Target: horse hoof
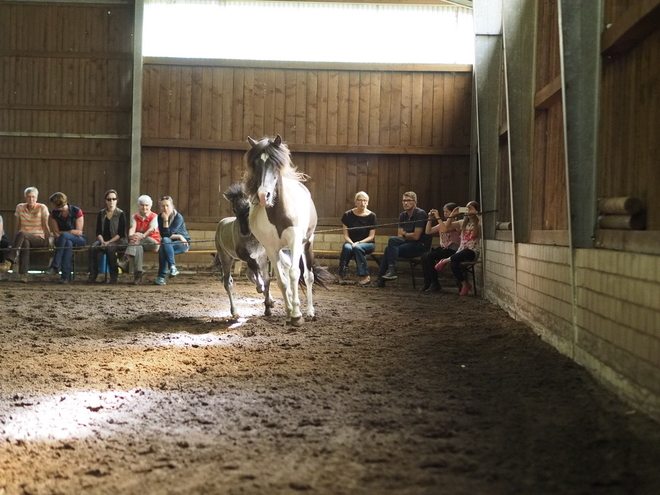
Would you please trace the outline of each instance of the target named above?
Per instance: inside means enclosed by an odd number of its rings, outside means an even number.
[[[267,316],[271,316],[271,311],[270,307],[266,307],[264,315]]]
[[[302,315],[299,317],[293,318],[293,317],[289,320],[287,320],[287,325],[297,327],[301,326],[304,322],[305,321]]]

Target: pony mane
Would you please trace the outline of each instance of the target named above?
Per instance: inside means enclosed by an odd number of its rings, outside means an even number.
[[[230,186],[223,194],[223,195],[232,205],[235,208],[242,214],[245,213],[246,216],[249,211],[249,202],[246,196],[244,191],[244,187],[242,183],[235,183]]]
[[[291,155],[288,146],[282,141],[279,135],[275,138],[264,137],[257,142],[248,137],[251,147],[244,156],[245,168],[244,182],[246,187],[246,192],[250,195],[255,194],[260,185],[257,182],[260,178],[254,177],[252,163],[264,153],[268,154],[271,161],[272,161],[282,177],[296,180],[300,182],[306,181],[308,177],[306,174],[297,171],[291,160]]]
[[[230,186],[222,195],[229,201],[233,203],[235,200],[244,197],[244,191],[242,183],[235,183]]]

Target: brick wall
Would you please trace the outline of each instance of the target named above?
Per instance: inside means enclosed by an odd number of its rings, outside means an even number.
[[[484,296],[506,309],[513,317],[529,324],[541,337],[588,369],[603,383],[636,407],[655,418],[660,420],[660,293],[660,257],[656,256],[592,249],[576,250],[573,270],[570,264],[570,250],[565,247],[519,244],[516,254],[512,243],[488,240],[484,244]]]
[[[641,404],[644,409],[656,418],[660,417],[660,304],[660,257],[656,256],[593,249],[576,251],[576,284],[577,288],[576,311],[577,342],[576,359],[598,376],[616,386],[629,401]]]

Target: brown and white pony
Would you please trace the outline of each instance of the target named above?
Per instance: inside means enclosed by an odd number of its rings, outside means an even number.
[[[304,174],[299,173],[291,162],[290,151],[279,135],[275,139],[265,138],[258,141],[248,137],[251,147],[245,155],[245,191],[251,202],[249,221],[251,231],[265,248],[272,266],[276,267],[277,281],[284,298],[287,325],[300,326],[304,321],[300,307],[299,282],[302,273],[307,292],[307,317],[314,317],[312,286],[314,282],[325,287],[324,280],[331,278],[330,274],[315,262],[313,252],[314,233],[317,223],[317,212],[309,191],[302,183],[305,179]]]

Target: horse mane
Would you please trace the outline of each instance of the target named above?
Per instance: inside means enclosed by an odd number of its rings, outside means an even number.
[[[236,210],[237,216],[247,220],[249,212],[249,201],[245,193],[243,184],[239,182],[231,185],[222,195],[232,204],[232,208]]]
[[[305,173],[299,172],[291,160],[291,155],[288,147],[279,135],[275,138],[265,137],[257,142],[248,137],[251,147],[244,156],[245,168],[244,180],[246,191],[249,195],[255,194],[260,185],[258,182],[260,178],[253,176],[251,164],[264,153],[268,154],[269,158],[275,165],[281,177],[296,180],[300,182],[306,181],[308,177]]]
[[[244,191],[243,184],[239,182],[231,185],[223,194],[226,199],[232,203],[237,199],[244,197]]]

